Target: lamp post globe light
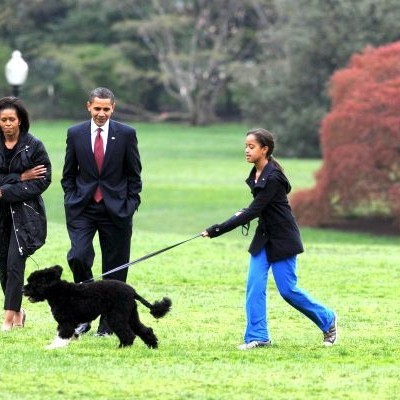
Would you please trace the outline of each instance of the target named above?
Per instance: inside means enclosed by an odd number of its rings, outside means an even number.
[[[20,86],[24,84],[27,78],[28,72],[28,65],[23,59],[20,51],[16,50],[12,53],[11,59],[7,63],[5,67],[5,75],[8,82],[12,87],[13,91],[13,96],[18,97],[20,90]]]

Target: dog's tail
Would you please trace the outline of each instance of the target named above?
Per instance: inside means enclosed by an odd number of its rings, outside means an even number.
[[[153,317],[157,319],[161,318],[167,314],[170,310],[172,305],[172,301],[167,297],[164,297],[161,301],[157,301],[152,304],[142,297],[139,294],[135,293],[135,298],[139,301],[145,306],[150,309],[150,312]]]

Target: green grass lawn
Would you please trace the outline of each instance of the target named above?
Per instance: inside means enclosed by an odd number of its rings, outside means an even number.
[[[322,333],[309,321],[279,298],[271,275],[269,283],[269,321],[273,344],[271,348],[240,353],[235,347],[241,343],[245,323],[244,296],[250,237],[243,237],[239,229],[212,240],[200,238],[133,266],[129,271],[129,283],[152,302],[166,295],[173,300],[173,310],[163,319],[155,321],[144,307],[139,306],[143,322],[153,327],[160,341],[159,350],[150,350],[138,339],[131,348],[118,349],[116,337],[97,339],[92,331],[65,349],[45,352],[44,347],[55,335],[56,324],[46,303],[29,304],[24,298],[23,306],[27,312],[26,328],[0,334],[0,399],[163,399],[230,399],[347,399],[355,400],[400,398],[399,367],[400,350],[398,304],[400,266],[399,261],[400,238],[394,238],[301,228],[306,252],[299,256],[299,284],[338,313],[340,334],[338,345],[331,348],[322,347]],[[218,125],[205,128],[193,128],[180,125],[136,124],[143,165],[143,183],[142,204],[134,220],[131,258],[134,259],[190,237],[212,224],[223,220],[250,202],[250,194],[244,183],[250,167],[244,160],[244,126]],[[49,223],[48,243],[27,262],[26,276],[37,268],[57,264],[64,266],[64,279],[72,280],[66,262],[69,240],[64,224],[63,201],[60,180],[64,154],[66,128],[71,122],[33,122],[31,131],[44,141],[53,163],[53,183],[45,194]],[[320,165],[318,160],[283,160],[282,163],[295,189],[313,186],[313,175]],[[93,274],[100,274],[100,262],[96,257]]]

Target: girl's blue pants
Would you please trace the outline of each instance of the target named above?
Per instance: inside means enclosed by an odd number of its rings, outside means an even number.
[[[267,321],[267,297],[266,293],[268,278],[268,274],[271,267],[278,291],[285,301],[302,313],[312,321],[324,332],[330,328],[335,316],[334,312],[311,297],[303,290],[297,286],[296,263],[296,255],[287,259],[269,263],[265,248],[255,256],[251,256],[250,261],[246,294],[246,308],[247,324],[244,337],[245,344],[255,340],[260,341],[265,341],[270,340]]]

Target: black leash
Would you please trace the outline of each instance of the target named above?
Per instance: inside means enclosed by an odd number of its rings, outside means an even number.
[[[136,264],[140,262],[150,258],[154,256],[169,250],[173,248],[188,242],[192,240],[202,236],[202,234],[200,233],[190,238],[180,242],[164,248],[146,255],[122,265],[115,268],[105,273],[98,276],[85,281],[80,283],[87,283],[103,277],[110,274],[129,267],[134,264]]]

